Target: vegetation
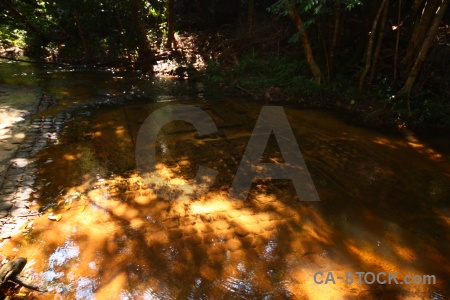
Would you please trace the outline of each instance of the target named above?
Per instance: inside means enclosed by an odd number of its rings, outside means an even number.
[[[382,0],[373,1],[363,0],[259,0],[230,1],[208,0],[187,1],[159,0],[152,1],[138,0],[40,1],[0,0],[0,29],[1,45],[6,52],[23,47],[27,56],[48,60],[74,63],[113,64],[129,65],[149,72],[159,59],[174,59],[182,68],[172,74],[184,73],[185,65],[194,66],[192,51],[197,51],[207,64],[206,77],[212,81],[219,81],[261,98],[272,100],[303,100],[305,105],[339,105],[377,117],[373,118],[382,122],[401,119],[412,124],[450,126],[450,86],[449,81],[450,25],[449,0],[402,0],[398,1]],[[180,35],[196,36],[190,50],[183,45]]]

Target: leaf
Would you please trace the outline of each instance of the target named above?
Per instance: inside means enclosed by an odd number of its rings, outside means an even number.
[[[57,221],[58,222],[62,217],[62,215],[61,214],[55,215],[51,214],[53,215],[49,215],[48,218],[49,219],[53,221]]]
[[[83,205],[79,207],[79,212],[83,212],[85,208],[85,205]]]
[[[66,203],[65,204],[64,206],[65,210],[69,210],[71,207],[72,203],[72,199],[68,199],[70,200]]]
[[[11,238],[11,234],[7,233],[2,233],[4,234],[1,234],[0,238],[4,240],[4,239],[8,239]]]
[[[298,42],[300,37],[300,33],[298,32],[296,32],[288,41],[288,43],[296,43]]]

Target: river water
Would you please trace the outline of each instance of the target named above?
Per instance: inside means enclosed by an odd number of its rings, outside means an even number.
[[[29,193],[31,208],[44,211],[23,234],[16,235],[2,246],[2,256],[28,258],[28,273],[33,282],[50,291],[45,294],[33,293],[35,299],[446,299],[450,292],[450,140],[448,136],[427,132],[373,130],[353,125],[350,117],[330,111],[297,108],[286,104],[283,108],[320,200],[316,202],[301,201],[291,180],[255,180],[246,201],[230,199],[228,194],[260,113],[265,104],[222,93],[201,83],[168,78],[143,76],[138,73],[115,69],[61,68],[2,62],[0,66],[0,83],[13,86],[39,87],[44,94],[56,99],[51,106],[30,116],[30,135],[43,128],[48,120],[59,129],[50,133],[44,130],[45,144],[33,155],[33,183]],[[185,121],[175,121],[163,127],[156,142],[157,179],[146,178],[137,170],[135,153],[139,130],[147,116],[161,108],[177,104],[187,104],[200,108],[210,116],[218,128],[218,133],[205,138],[199,137],[194,127]],[[192,181],[200,165],[219,172],[209,189]],[[261,162],[284,163],[275,137],[271,135]],[[409,274],[417,284],[400,283]],[[397,281],[388,282],[388,275],[397,272]],[[159,185],[169,184],[169,190],[157,191]],[[434,284],[417,283],[436,278]]]

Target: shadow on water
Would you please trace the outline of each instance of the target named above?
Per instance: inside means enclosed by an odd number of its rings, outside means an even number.
[[[290,180],[256,180],[246,201],[229,199],[228,193],[262,106],[241,99],[217,98],[206,95],[202,85],[158,78],[114,84],[116,74],[82,72],[73,77],[46,79],[46,88],[59,97],[60,103],[43,114],[70,109],[71,115],[58,139],[39,152],[33,189],[40,207],[46,207],[46,214],[34,221],[32,230],[4,245],[1,251],[3,255],[29,257],[35,281],[51,291],[50,296],[58,299],[420,299],[445,299],[449,292],[450,212],[449,208],[450,182],[449,152],[436,151],[410,132],[402,136],[390,136],[374,131],[352,126],[326,112],[285,107],[285,111],[320,197],[321,202],[301,202]],[[187,103],[200,107],[212,117],[220,132],[214,136],[199,139],[194,128],[186,122],[176,121],[163,127],[156,144],[158,178],[150,182],[135,170],[135,145],[139,128],[149,114],[169,103]],[[358,284],[357,272],[397,272],[399,282],[406,275],[436,275],[436,284]],[[219,174],[209,192],[191,182],[200,165],[217,170]],[[275,139],[271,136],[262,161],[283,162],[282,156]],[[186,191],[199,194],[192,199],[185,197],[170,202],[159,196],[169,193],[173,196]],[[313,278],[318,271],[324,274],[316,279],[325,280],[329,271],[333,272],[335,283],[317,284]],[[48,213],[62,216],[58,222],[48,220]],[[352,272],[353,284],[345,283],[346,272]],[[49,296],[35,294],[35,299],[45,299]]]

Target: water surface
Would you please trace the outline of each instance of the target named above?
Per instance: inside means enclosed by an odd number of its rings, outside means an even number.
[[[231,200],[228,193],[263,104],[243,98],[218,94],[201,83],[165,78],[144,77],[137,73],[111,69],[96,70],[80,68],[41,68],[24,71],[22,65],[8,68],[0,77],[8,85],[31,82],[59,100],[56,104],[32,117],[44,118],[63,114],[67,116],[60,130],[37,155],[35,179],[30,195],[35,201],[35,208],[45,208],[45,214],[34,221],[32,230],[25,235],[16,236],[0,250],[3,255],[28,257],[35,282],[50,290],[49,294],[40,296],[34,292],[36,299],[378,299],[446,299],[450,287],[450,208],[450,173],[448,137],[419,135],[409,131],[381,132],[351,125],[347,117],[320,110],[306,110],[286,105],[284,109],[320,198],[321,202],[301,202],[290,180],[255,180],[247,201]],[[170,195],[182,195],[182,191],[198,192],[197,198],[182,197],[169,201],[157,196],[161,184],[140,176],[135,164],[135,145],[139,129],[146,117],[159,108],[175,104],[189,104],[201,108],[211,116],[219,130],[217,135],[200,139],[192,126],[182,121],[173,122],[163,128],[156,143],[159,180],[171,184]],[[336,278],[336,283],[316,284],[313,274],[330,272],[343,278],[346,272],[397,272],[399,281],[406,275],[436,275],[436,284],[358,284],[356,274],[352,285]],[[191,182],[200,165],[217,170],[219,174],[209,191]],[[273,135],[267,147],[262,162],[282,163],[283,159]],[[58,222],[47,219],[50,213],[62,216]]]

